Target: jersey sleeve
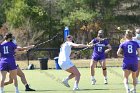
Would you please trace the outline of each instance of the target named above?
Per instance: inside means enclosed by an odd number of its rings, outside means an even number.
[[[136,42],[137,49],[138,48],[140,48],[139,44]]]
[[[107,40],[109,39],[105,40],[105,45],[107,46],[109,44],[109,40]]]
[[[93,45],[94,44],[98,42],[97,41],[96,38],[92,40]]]
[[[17,45],[13,43],[13,48],[16,49],[17,49]]]
[[[123,44],[122,42],[119,46],[119,48],[123,48]]]

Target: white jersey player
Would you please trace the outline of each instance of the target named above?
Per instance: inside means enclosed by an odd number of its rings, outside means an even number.
[[[66,78],[64,79],[62,83],[67,87],[70,87],[68,83],[68,79],[69,80],[75,77],[75,81],[73,90],[78,90],[79,88],[78,89],[78,85],[80,78],[80,73],[76,67],[77,66],[73,66],[75,65],[71,62],[70,58],[71,52],[71,48],[74,47],[78,47],[82,48],[85,47],[89,47],[89,45],[77,44],[72,42],[73,37],[70,35],[68,35],[66,39],[66,43],[65,41],[61,46],[59,56],[58,63],[61,68],[66,71],[70,73],[70,75]]]

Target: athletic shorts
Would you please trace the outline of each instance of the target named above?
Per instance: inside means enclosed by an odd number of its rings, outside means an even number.
[[[138,64],[137,63],[135,64],[129,64],[123,63],[122,65],[122,69],[125,70],[130,70],[134,72],[136,72],[138,69]]]
[[[17,69],[16,62],[15,64],[15,59],[11,58],[0,58],[0,71],[8,71]]]
[[[74,64],[70,61],[62,61],[58,62],[59,66],[64,70],[66,70],[74,66]]]
[[[92,59],[96,61],[105,60],[105,55],[99,55],[101,56],[97,55],[92,55]]]

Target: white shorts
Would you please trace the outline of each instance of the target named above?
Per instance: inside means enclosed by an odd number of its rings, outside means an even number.
[[[58,62],[59,66],[64,70],[66,70],[74,66],[74,64],[70,61],[62,61]]]

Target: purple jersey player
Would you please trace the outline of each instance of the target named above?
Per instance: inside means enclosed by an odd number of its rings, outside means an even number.
[[[117,52],[118,57],[119,56],[122,56],[121,52],[123,51],[123,55],[124,57],[123,61],[122,68],[124,72],[124,83],[126,90],[127,93],[131,93],[129,92],[133,91],[133,93],[136,93],[136,72],[138,69],[138,61],[136,53],[137,51],[139,56],[140,54],[140,48],[137,42],[133,41],[132,42],[132,37],[133,35],[131,31],[129,30],[127,30],[125,34],[126,41],[120,44],[119,48]],[[129,76],[132,71],[133,85],[134,86],[131,90],[129,89],[128,78]]]
[[[4,93],[4,83],[6,76],[8,70],[9,72],[9,74],[10,72],[12,76],[11,77],[13,78],[15,87],[15,91],[17,91],[14,93],[19,93],[18,87],[17,76],[17,69],[14,56],[17,46],[12,42],[12,37],[13,37],[11,33],[7,33],[5,37],[5,40],[7,41],[2,42],[0,45],[0,51],[1,55],[0,62],[0,70],[2,78],[1,80],[0,87],[0,93]]]
[[[94,75],[95,75],[95,70],[94,69],[96,66],[98,61],[99,61],[101,66],[103,70],[104,80],[104,84],[105,84],[109,83],[107,81],[107,75],[106,66],[105,57],[105,53],[108,53],[111,49],[111,47],[107,39],[103,39],[103,30],[99,30],[98,33],[98,34],[97,38],[93,39],[89,44],[93,44],[94,46],[93,54],[92,55],[92,59],[90,64],[91,76],[92,85],[94,85],[96,82]],[[105,48],[105,47],[107,47],[106,51]]]

